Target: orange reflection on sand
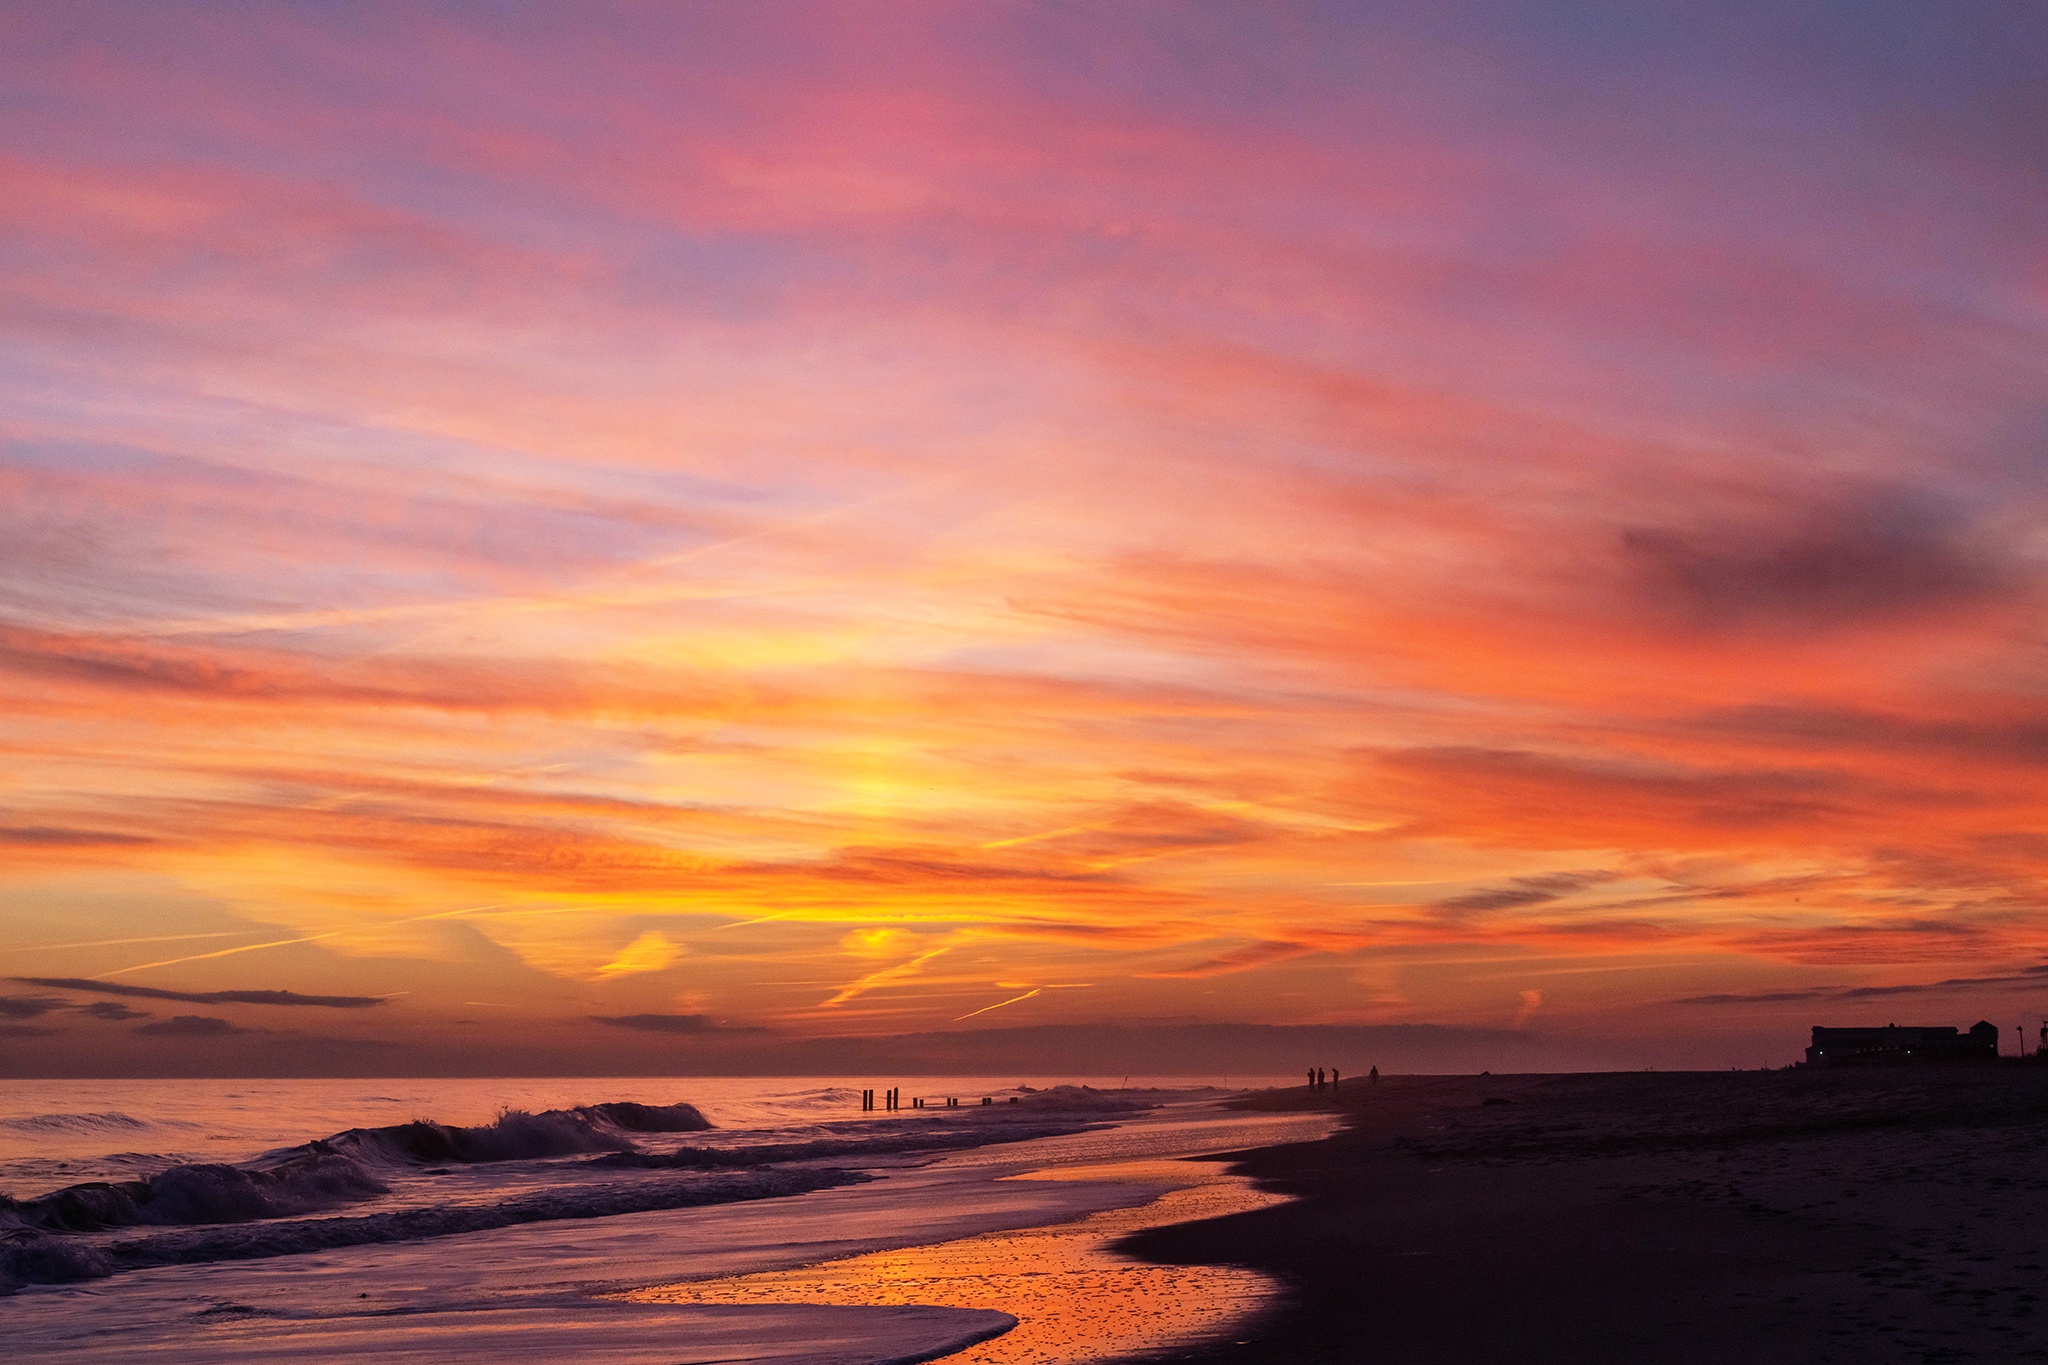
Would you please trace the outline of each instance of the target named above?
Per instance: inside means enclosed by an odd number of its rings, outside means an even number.
[[[962,1365],[1064,1365],[1213,1337],[1242,1322],[1277,1286],[1266,1276],[1232,1267],[1151,1265],[1111,1252],[1108,1243],[1139,1229],[1248,1211],[1285,1201],[1254,1189],[1249,1181],[1194,1162],[1152,1161],[1041,1172],[1022,1178],[1155,1180],[1182,1185],[1144,1206],[1100,1212],[1070,1223],[983,1234],[944,1243],[874,1253],[793,1269],[657,1287],[621,1296],[636,1302],[716,1304],[932,1305],[992,1309],[1017,1318],[1013,1330],[945,1358]]]

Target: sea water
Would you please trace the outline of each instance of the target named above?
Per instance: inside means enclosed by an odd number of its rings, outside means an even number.
[[[1214,1182],[1216,1168],[1162,1160],[1316,1135],[1328,1118],[1224,1113],[1220,1093],[1175,1080],[984,1077],[901,1081],[904,1109],[863,1111],[860,1084],[840,1078],[125,1081],[0,1082],[0,1243],[14,1293],[0,1301],[0,1330],[36,1358],[113,1361],[145,1353],[164,1361],[549,1359],[808,1362],[926,1358],[981,1341],[979,1360],[1026,1341],[1000,1303],[1014,1296],[985,1274],[928,1283],[941,1302],[905,1303],[900,1284],[854,1285],[877,1252],[924,1247],[944,1265],[992,1252],[972,1239],[1058,1224],[1079,1228],[1066,1262],[1097,1267],[1072,1283],[1106,1291],[1087,1221],[1122,1209],[1120,1231],[1169,1191]],[[1181,1272],[1159,1331],[1184,1333],[1246,1303],[1246,1284],[1202,1281],[1200,1268]],[[782,1282],[780,1304],[686,1288],[830,1265],[830,1288]],[[1053,1322],[1059,1285],[1039,1275],[1030,1312]],[[1250,1205],[1228,1190],[1203,1195],[1205,1213]],[[1127,1278],[1126,1291],[1166,1303],[1154,1281]]]
[[[801,1133],[817,1125],[866,1117],[859,1109],[860,1093],[871,1084],[842,1077],[719,1078],[611,1078],[0,1080],[0,1194],[31,1195],[83,1180],[120,1180],[179,1161],[231,1162],[352,1128],[374,1128],[425,1118],[452,1125],[483,1125],[506,1109],[540,1112],[610,1101],[694,1105],[713,1126],[712,1142],[737,1142]],[[1109,1077],[1010,1077],[929,1077],[872,1083],[878,1095],[892,1086],[901,1088],[903,1109],[887,1117],[911,1117],[913,1097],[941,1106],[947,1097],[978,1107],[981,1096],[1004,1099],[1063,1086],[1189,1092],[1197,1089],[1185,1078]]]

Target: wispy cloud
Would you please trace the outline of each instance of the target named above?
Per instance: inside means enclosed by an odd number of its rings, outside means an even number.
[[[658,930],[648,930],[620,949],[617,956],[597,969],[599,977],[613,977],[659,971],[668,967],[685,954],[683,949]]]
[[[1144,972],[1145,976],[1157,979],[1198,979],[1240,972],[1299,957],[1318,951],[1314,947],[1286,941],[1264,941],[1242,945],[1186,967]]]

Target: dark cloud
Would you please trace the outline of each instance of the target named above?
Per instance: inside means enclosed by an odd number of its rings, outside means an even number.
[[[1806,747],[1942,752],[2031,764],[2048,762],[2048,715],[2031,714],[1927,719],[1849,708],[1760,704],[1719,709],[1700,715],[1693,723],[1709,733],[1789,743]]]
[[[1911,490],[1888,490],[1815,503],[1786,515],[1684,528],[1640,527],[1625,530],[1621,539],[1623,567],[1636,596],[1658,617],[1689,628],[1810,628],[1923,615],[1972,607],[2006,594],[2018,582],[2015,567],[1984,547],[1955,510]]]
[[[21,1038],[51,1036],[59,1032],[58,1030],[37,1026],[15,1023],[0,1023],[0,1037]]]
[[[80,1013],[95,1019],[110,1021],[123,1021],[152,1017],[150,1012],[136,1010],[118,1002],[108,1001],[102,1001],[75,1007]]]
[[[358,996],[307,995],[285,990],[228,990],[209,992],[186,992],[75,978],[48,978],[14,977],[16,982],[44,987],[125,997],[208,1004],[247,1004],[281,1006],[303,1006],[346,1009],[371,1007],[384,1003],[380,997]]]
[[[1614,880],[1617,874],[1601,870],[1592,872],[1545,874],[1513,878],[1508,885],[1471,893],[1434,902],[1432,908],[1457,912],[1475,912],[1508,909],[1549,903],[1581,890]]]
[[[152,844],[158,841],[145,837],[102,831],[45,826],[0,826],[0,846],[77,848]]]
[[[642,1013],[624,1016],[590,1016],[594,1021],[616,1027],[645,1032],[679,1035],[701,1035],[759,1033],[767,1031],[757,1027],[736,1027],[724,1025],[703,1014]]]
[[[1853,1001],[1976,988],[2048,987],[2048,965],[2030,968],[2018,973],[1979,977],[1953,978],[1932,982],[1856,987],[1815,987],[1774,992],[1713,994],[1675,1000],[1674,1004],[1707,1006],[1822,1001]]]
[[[0,1018],[17,1020],[37,1018],[56,1011],[70,1011],[103,1020],[121,1021],[151,1017],[147,1011],[138,1011],[117,1002],[97,1002],[87,1005],[80,1005],[51,996],[0,996]]]
[[[134,1030],[137,1035],[183,1037],[221,1037],[252,1032],[238,1027],[226,1020],[214,1017],[193,1015],[178,1015],[170,1019],[141,1026]]]

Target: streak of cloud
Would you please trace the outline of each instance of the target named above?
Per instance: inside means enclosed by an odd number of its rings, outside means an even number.
[[[958,1022],[1042,995],[1041,988],[1033,988],[1023,993],[956,1017],[953,1022]]]
[[[341,1009],[366,1009],[385,1003],[381,997],[338,995],[309,995],[286,990],[231,990],[188,992],[85,979],[16,977],[16,981],[45,988],[124,997],[200,1003],[233,1003],[278,1006],[300,1006]]]
[[[873,990],[898,983],[919,974],[927,964],[952,950],[953,944],[943,944],[912,958],[868,974],[847,985],[821,1003],[820,1008],[831,1008],[845,1004]]]
[[[0,947],[0,951],[21,953],[85,949],[146,943],[177,942],[245,936],[245,931],[217,931],[203,933],[115,938],[48,944],[10,945]]]

